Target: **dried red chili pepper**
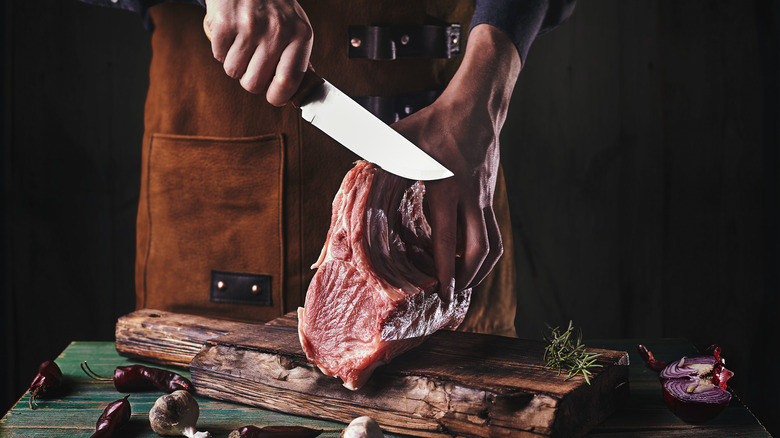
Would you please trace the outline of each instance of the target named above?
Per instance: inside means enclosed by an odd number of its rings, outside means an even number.
[[[639,344],[637,348],[639,354],[646,366],[648,368],[654,371],[659,372],[665,368],[668,363],[663,361],[656,360],[651,352],[643,345]]]
[[[321,434],[322,430],[308,428],[301,426],[267,426],[260,428],[252,425],[248,425],[235,430],[230,433],[229,438],[313,438]]]
[[[113,381],[115,388],[121,392],[134,392],[155,389],[170,393],[176,390],[185,390],[189,392],[193,392],[193,386],[190,380],[176,373],[163,369],[148,367],[136,364],[131,366],[117,367],[113,377],[103,376],[97,374],[91,370],[86,361],[81,364],[82,369],[87,375],[96,380],[107,381]]]
[[[29,401],[29,405],[32,410],[37,409],[37,398],[45,395],[60,385],[62,378],[62,373],[59,367],[55,362],[50,360],[42,363],[39,367],[38,373],[35,377],[30,386],[29,390],[31,393]]]
[[[105,438],[112,437],[118,428],[122,426],[128,422],[131,416],[131,407],[128,399],[129,395],[121,399],[113,402],[109,404],[99,418],[96,424],[96,431],[90,438]]]

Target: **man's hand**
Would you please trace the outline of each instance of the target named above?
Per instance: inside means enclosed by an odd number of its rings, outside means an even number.
[[[500,233],[492,207],[499,162],[499,135],[504,122],[512,91],[520,70],[520,57],[513,43],[503,32],[491,26],[483,24],[475,27],[470,34],[463,62],[453,79],[439,98],[431,105],[393,125],[395,129],[430,154],[453,172],[455,176],[444,180],[426,182],[426,193],[429,206],[437,276],[441,285],[440,294],[444,300],[450,299],[455,291],[476,286],[487,276],[503,252]]]
[[[266,98],[272,105],[281,106],[287,103],[298,88],[308,65],[313,43],[313,32],[307,16],[296,0],[206,0],[206,14],[204,25],[210,37],[214,57],[222,63],[225,71],[229,76],[239,80],[243,88],[257,95],[267,89]]]

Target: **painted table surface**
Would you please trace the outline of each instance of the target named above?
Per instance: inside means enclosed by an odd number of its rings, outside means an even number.
[[[97,419],[108,404],[127,395],[117,392],[111,383],[93,381],[80,368],[80,362],[87,361],[97,374],[112,375],[114,368],[139,362],[118,355],[112,342],[72,342],[56,360],[64,375],[62,393],[54,397],[39,400],[38,410],[31,410],[28,405],[30,395],[26,393],[0,421],[0,437],[28,437],[91,436]],[[667,410],[661,396],[660,385],[655,374],[645,368],[635,351],[636,340],[591,340],[587,346],[628,351],[630,356],[630,397],[626,406],[614,414],[591,432],[588,436],[681,436],[699,436],[770,437],[768,433],[736,396],[721,415],[707,423],[695,425],[683,422]],[[199,430],[207,430],[215,437],[226,437],[230,431],[244,425],[300,425],[324,430],[321,437],[338,437],[345,424],[266,411],[255,408],[196,397],[200,406]],[[129,399],[133,411],[130,422],[121,431],[121,437],[157,437],[148,425],[148,412],[161,393],[151,392],[131,393]],[[642,340],[661,360],[696,354],[694,348],[685,340]],[[186,376],[181,369],[169,368]]]

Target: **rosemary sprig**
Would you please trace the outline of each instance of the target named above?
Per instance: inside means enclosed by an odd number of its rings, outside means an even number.
[[[548,325],[547,326],[551,333],[543,338],[548,342],[544,352],[544,357],[547,368],[557,368],[559,376],[566,368],[568,371],[568,380],[581,373],[585,379],[586,383],[590,385],[590,368],[603,366],[595,363],[600,354],[586,351],[584,346],[581,341],[582,336],[581,331],[577,330],[575,335],[572,321],[570,321],[567,329],[561,333],[558,327],[552,328]]]

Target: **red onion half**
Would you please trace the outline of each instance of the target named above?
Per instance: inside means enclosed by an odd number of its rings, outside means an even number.
[[[689,422],[702,422],[713,418],[722,412],[731,400],[731,394],[727,388],[727,380],[734,374],[723,366],[725,362],[720,356],[720,348],[713,345],[713,355],[708,356],[684,357],[676,361],[668,363],[655,360],[651,352],[642,345],[638,345],[637,349],[647,367],[655,371],[659,371],[664,401],[673,413],[682,419]]]

